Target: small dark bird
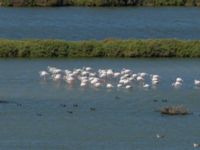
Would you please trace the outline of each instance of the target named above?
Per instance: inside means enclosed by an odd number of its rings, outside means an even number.
[[[115,99],[120,99],[120,97],[119,96],[115,96]]]
[[[90,111],[96,111],[96,108],[92,107],[90,107]]]
[[[72,114],[74,112],[72,111],[66,111],[70,114]]]
[[[166,99],[162,99],[163,104],[164,103],[167,103],[169,101]]]
[[[156,99],[152,100],[155,102],[158,102],[158,100]]]
[[[40,117],[43,115],[40,113],[35,114]]]
[[[66,107],[68,105],[64,104],[60,104],[61,107]]]
[[[78,104],[73,104],[73,107],[78,107]]]
[[[11,102],[4,100],[0,100],[0,104],[7,104]]]
[[[23,106],[21,105],[23,104],[17,103],[15,104],[19,107]]]

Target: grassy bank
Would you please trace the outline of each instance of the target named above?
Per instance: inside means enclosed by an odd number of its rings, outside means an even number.
[[[187,41],[170,39],[156,40],[122,40],[109,39],[101,41],[79,41],[75,42],[69,41],[47,40],[26,40],[22,41],[12,40],[0,40],[0,57],[200,57],[200,41]]]
[[[200,0],[0,0],[0,5],[3,6],[39,6],[43,7],[48,6],[200,6]]]

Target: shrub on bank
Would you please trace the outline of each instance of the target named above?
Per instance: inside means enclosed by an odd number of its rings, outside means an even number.
[[[108,39],[106,40],[98,41],[94,40],[86,41],[78,41],[74,42],[70,41],[50,40],[24,40],[20,41],[16,40],[0,40],[0,57],[200,57],[200,41],[188,41],[171,39],[153,40],[126,40]]]

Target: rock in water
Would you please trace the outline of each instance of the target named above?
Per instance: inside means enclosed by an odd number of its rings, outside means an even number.
[[[169,107],[165,107],[161,109],[160,110],[161,115],[162,114],[169,115],[186,115],[190,113],[188,111],[185,107],[181,106],[167,106]]]

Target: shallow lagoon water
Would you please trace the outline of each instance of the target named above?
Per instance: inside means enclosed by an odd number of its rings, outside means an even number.
[[[81,149],[88,150],[92,149],[99,150],[129,150],[133,149],[144,150],[185,150],[192,149],[193,142],[200,142],[200,133],[199,129],[200,121],[200,112],[199,108],[200,102],[200,89],[193,88],[193,79],[200,79],[200,59],[34,59],[30,60],[26,59],[0,59],[0,96],[1,100],[9,101],[10,103],[0,104],[0,126],[1,130],[0,135],[0,141],[1,149],[53,149],[67,149],[74,150]],[[59,84],[50,81],[46,82],[42,81],[39,77],[38,71],[46,69],[47,65],[59,67],[63,69],[71,69],[86,66],[90,66],[95,69],[102,68],[112,68],[119,71],[123,68],[129,68],[138,72],[145,71],[149,73],[155,73],[161,75],[161,83],[157,89],[144,90],[139,88],[134,88],[131,90],[121,90],[113,89],[111,92],[103,88],[99,90],[95,90],[90,88],[84,90],[78,87],[72,88],[67,87],[65,83]],[[180,104],[186,106],[194,114],[186,116],[161,116],[156,110],[161,107],[171,105],[179,105]],[[178,75],[184,79],[184,86],[180,89],[172,89],[171,84]],[[161,139],[156,138],[157,133],[165,135],[165,138]],[[163,103],[161,99],[167,99],[168,103]],[[97,109],[95,111],[90,111],[91,106]],[[73,107],[73,104],[78,104],[78,107]],[[159,102],[154,102],[155,98]],[[69,111],[73,111],[72,115]]]
[[[76,40],[99,39],[112,38],[119,38],[123,39],[132,38],[140,39],[165,38],[194,39],[200,39],[200,20],[199,18],[200,12],[199,8],[191,7],[154,7],[156,8],[148,7],[139,7],[99,8],[77,7],[55,7],[53,8],[0,8],[0,37],[8,39],[53,39]]]

